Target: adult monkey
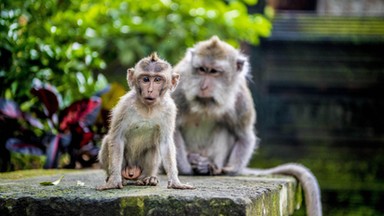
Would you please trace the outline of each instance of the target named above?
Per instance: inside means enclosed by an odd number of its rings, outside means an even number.
[[[255,134],[254,125],[256,121],[256,113],[251,93],[247,85],[247,78],[249,71],[249,65],[247,57],[228,44],[220,40],[216,35],[208,40],[197,43],[193,48],[188,49],[184,57],[174,68],[174,72],[181,75],[180,84],[172,95],[178,107],[178,113],[174,138],[177,151],[177,158],[179,173],[188,175],[197,174],[227,175],[246,174],[264,175],[269,174],[286,174],[295,176],[301,183],[304,189],[308,215],[315,216],[322,215],[319,185],[314,175],[304,166],[297,164],[286,164],[270,169],[260,170],[250,169],[246,167],[252,156],[254,150],[258,145],[258,139]]]

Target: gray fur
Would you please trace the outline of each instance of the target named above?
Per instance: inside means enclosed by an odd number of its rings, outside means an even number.
[[[283,165],[269,170],[253,172],[246,168],[254,151],[258,146],[259,140],[255,134],[256,113],[252,96],[247,84],[247,78],[249,74],[249,67],[248,58],[235,49],[215,36],[208,40],[197,43],[193,48],[188,49],[183,59],[174,67],[174,71],[182,76],[180,84],[172,96],[176,103],[179,111],[177,116],[176,129],[174,137],[177,150],[178,169],[181,174],[191,175],[195,174],[228,175],[242,174],[246,171],[251,174],[285,174],[294,176],[302,183],[305,193],[308,215],[315,216],[322,215],[319,186],[315,177],[310,171],[301,165],[293,164]],[[220,71],[220,75],[211,75],[205,72],[213,69]],[[209,92],[200,93],[206,89],[206,84],[202,89],[202,83],[211,83]],[[199,95],[203,95],[202,99]]]

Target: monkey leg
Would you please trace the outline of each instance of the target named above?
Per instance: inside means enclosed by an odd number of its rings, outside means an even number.
[[[98,154],[98,159],[102,169],[106,171],[107,175],[108,176],[110,175],[108,167],[109,166],[108,157],[109,152],[108,148],[109,136],[107,135],[103,138],[102,143],[100,150]],[[106,180],[107,182],[108,178],[107,176],[107,180]]]

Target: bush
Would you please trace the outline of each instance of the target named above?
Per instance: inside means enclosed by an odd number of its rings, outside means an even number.
[[[257,44],[260,36],[268,36],[271,26],[269,21],[260,14],[248,15],[246,4],[255,4],[257,0],[197,1],[182,0],[178,1],[165,0],[159,1],[151,0],[147,1],[135,0],[126,1],[112,0],[91,0],[77,1],[47,0],[43,1],[29,0],[21,1],[5,0],[0,3],[0,54],[2,61],[0,68],[1,97],[11,98],[19,103],[27,101],[22,107],[25,111],[34,102],[29,92],[34,78],[54,85],[63,96],[64,101],[63,106],[67,106],[72,102],[84,97],[88,97],[105,86],[107,82],[102,73],[118,68],[123,66],[125,78],[125,69],[132,66],[139,59],[153,51],[157,51],[162,57],[174,64],[180,59],[185,49],[200,40],[204,40],[215,34],[235,46],[241,41]]]

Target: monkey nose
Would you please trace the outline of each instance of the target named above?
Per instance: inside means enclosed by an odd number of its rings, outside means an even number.
[[[204,83],[200,85],[200,90],[204,91],[204,89],[205,91],[208,87],[209,86]]]

